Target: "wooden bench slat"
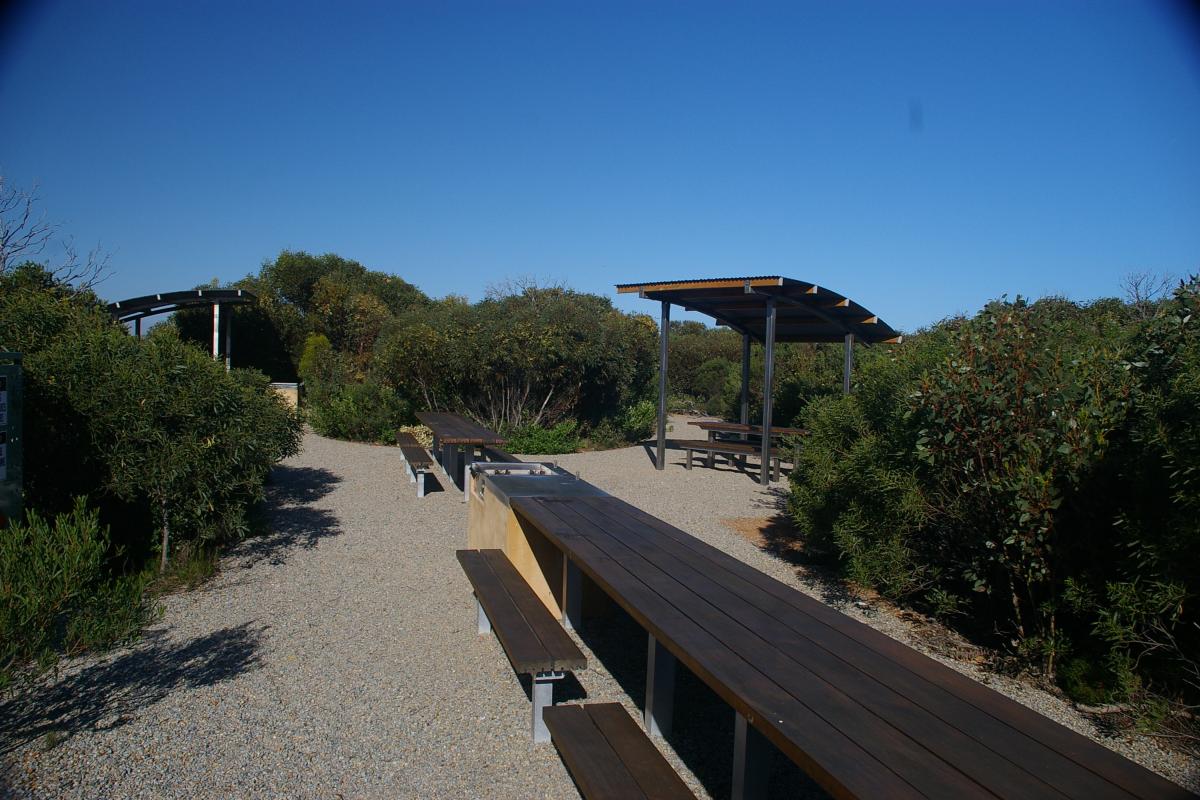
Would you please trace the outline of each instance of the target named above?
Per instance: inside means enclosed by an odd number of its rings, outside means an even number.
[[[712,579],[712,562],[681,555],[660,542],[672,542],[665,537],[646,537],[645,527],[605,508],[596,509],[608,534],[630,542],[644,558],[709,602],[720,607],[735,622],[746,627],[746,658],[766,666],[774,659],[776,669],[788,669],[788,659],[868,708],[885,722],[924,744],[926,748],[985,787],[995,782],[1023,797],[1068,796],[1059,792],[1086,791],[1089,797],[1129,797],[1116,787],[1059,754],[1037,745],[1011,728],[948,695],[938,699],[929,686],[905,670],[886,670],[887,663],[877,659],[864,671],[825,648],[813,629],[821,626],[794,619],[799,613],[778,619],[730,590],[724,582]],[[986,745],[980,739],[982,733],[990,734]],[[764,645],[779,652],[765,654]],[[930,697],[944,702],[930,703]]]
[[[583,706],[568,705],[546,708],[543,716],[552,738],[583,796],[589,800],[638,800],[647,796],[599,731]]]
[[[627,506],[628,514],[683,548],[704,555],[706,569],[717,580],[728,585],[741,585],[748,594],[752,592],[789,625],[804,625],[800,617],[810,618],[830,633],[822,634],[819,628],[806,627],[823,643],[860,668],[873,664],[874,676],[883,681],[882,671],[902,691],[913,685],[905,675],[914,676],[928,688],[912,690],[910,696],[932,696],[929,702],[944,700],[951,708],[945,713],[970,715],[969,719],[958,717],[972,732],[989,736],[996,732],[997,722],[1045,748],[1039,757],[1035,747],[1021,754],[1020,759],[1038,758],[1039,771],[1061,788],[1072,785],[1078,788],[1070,794],[1093,797],[1096,785],[1087,775],[1095,775],[1137,797],[1193,797],[1172,783],[1086,738],[895,640],[803,594],[732,557],[711,553],[711,546],[633,506]],[[1076,769],[1063,769],[1061,781],[1056,771],[1062,768],[1060,758],[1078,765]],[[768,596],[778,605],[768,606]],[[1077,777],[1079,785],[1068,782]],[[887,670],[888,665],[902,668]]]
[[[738,442],[716,441],[694,439],[692,440],[667,440],[667,446],[674,449],[709,451],[734,454],[761,455],[761,448],[756,445]],[[789,458],[794,454],[790,449],[773,446],[769,452],[771,458]]]
[[[493,630],[500,641],[515,671],[520,674],[529,674],[546,671],[552,668],[553,659],[528,625],[501,581],[480,551],[460,551],[455,552],[475,591],[476,596],[492,624]]]
[[[539,671],[572,671],[586,669],[586,658],[558,620],[554,618],[501,550],[496,549],[479,551],[500,581],[509,597],[543,648],[548,665]]]
[[[769,720],[769,726],[759,729],[781,750],[827,788],[842,795],[866,797],[916,798],[925,796],[864,749],[859,743],[764,677],[760,671],[686,615],[666,603],[634,575],[553,513],[561,505],[546,498],[513,498],[513,508],[570,554],[577,565],[648,631],[740,713],[748,714],[752,722]],[[972,784],[967,796],[977,795],[980,789]],[[731,690],[732,685],[740,688],[744,695]]]
[[[593,703],[584,706],[594,724],[646,796],[655,800],[696,800],[694,795],[629,714],[617,703]]]
[[[945,760],[931,756],[921,740],[884,723],[858,699],[820,677],[804,664],[794,661],[757,636],[748,633],[741,624],[661,570],[643,568],[643,557],[580,513],[577,503],[554,503],[554,511],[576,531],[589,531],[585,541],[598,549],[608,561],[623,568],[627,574],[636,574],[641,584],[657,595],[641,606],[653,613],[680,615],[706,636],[728,648],[735,647],[740,666],[753,669],[755,674],[736,682],[742,697],[749,699],[779,694],[786,705],[797,704],[826,722],[827,727],[836,729],[896,775],[928,797],[952,793],[975,797],[985,792],[979,783]],[[748,709],[747,719],[757,720],[761,713],[769,739],[774,721],[787,718],[762,712],[766,705]],[[1058,797],[1042,783],[1039,790],[1021,794],[1025,797]],[[676,627],[668,627],[660,641],[669,648],[672,640],[677,638]],[[709,653],[687,645],[685,654],[701,653],[701,665]],[[786,688],[777,684],[772,675],[789,676]]]

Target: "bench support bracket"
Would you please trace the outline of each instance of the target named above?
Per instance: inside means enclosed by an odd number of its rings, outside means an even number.
[[[562,594],[560,605],[562,612],[562,623],[567,630],[577,630],[581,627],[582,585],[582,574],[579,569],[564,553],[562,559]]]
[[[471,445],[465,445],[463,449],[462,462],[462,484],[463,492],[462,501],[467,502],[469,497],[470,487],[470,468],[475,459],[475,448]]]
[[[543,712],[546,707],[553,705],[553,683],[564,678],[564,673],[559,671],[553,672],[539,672],[532,676],[531,696],[532,702],[532,720],[531,727],[533,742],[538,743],[550,741],[551,737],[543,718]]]
[[[676,658],[650,634],[648,634],[647,667],[644,719],[645,728],[650,734],[665,737],[670,735],[673,712],[675,667]]]
[[[749,724],[742,714],[735,712],[734,760],[733,769],[733,800],[761,800],[766,797],[766,791],[770,768],[771,745],[762,734]]]

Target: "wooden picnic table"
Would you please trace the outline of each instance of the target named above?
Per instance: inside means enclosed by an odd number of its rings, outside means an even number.
[[[694,420],[687,423],[707,431],[711,440],[715,433],[735,433],[762,436],[762,425],[756,425],[715,420]],[[774,427],[770,428],[772,438],[792,435],[807,435],[806,429],[790,427]]]
[[[674,659],[681,661],[735,710],[734,797],[758,796],[769,770],[770,742],[836,797],[887,798],[1181,798],[1194,796],[1148,770],[652,516],[614,497],[553,498],[523,497],[511,501],[517,516],[563,552],[563,575],[580,570],[648,631],[647,730],[669,729]],[[563,588],[564,607],[579,588]]]
[[[459,414],[440,412],[420,412],[415,415],[421,423],[430,428],[433,434],[432,453],[439,462],[444,474],[462,489],[465,497],[469,480],[467,473],[474,460],[476,448],[505,444],[507,440],[498,433],[482,426]]]

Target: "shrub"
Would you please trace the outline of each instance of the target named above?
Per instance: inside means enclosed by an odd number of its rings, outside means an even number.
[[[52,524],[31,508],[24,522],[12,522],[0,535],[0,680],[0,689],[6,688],[29,667],[33,676],[53,666],[61,649],[108,645],[123,639],[139,628],[147,612],[142,596],[145,580],[139,576],[111,579],[107,566],[110,544],[109,529],[100,524],[97,510],[87,508],[84,498],[77,498],[71,511],[56,516]]]
[[[349,383],[331,389],[324,387],[309,394],[308,417],[315,430],[322,435],[351,440],[390,443],[397,429],[414,421],[410,406],[390,388],[371,381],[360,383]]]
[[[621,426],[624,437],[627,441],[636,443],[650,437],[654,433],[658,415],[658,409],[655,401],[646,399],[633,404],[626,408],[622,417]]]
[[[549,455],[571,453],[578,451],[580,443],[577,431],[578,424],[572,420],[565,420],[550,428],[529,426],[509,432],[506,448],[519,454],[528,454]]]
[[[26,497],[29,505],[52,513],[63,510],[63,497],[86,495],[101,509],[102,518],[122,537],[118,544],[135,566],[154,551],[166,560],[173,542],[227,540],[244,534],[248,509],[261,499],[263,482],[273,463],[299,449],[301,422],[267,386],[267,378],[258,372],[226,369],[203,352],[182,342],[170,326],[158,326],[145,341],[130,337],[91,296],[57,287],[0,291],[0,347],[24,352],[26,387]]]

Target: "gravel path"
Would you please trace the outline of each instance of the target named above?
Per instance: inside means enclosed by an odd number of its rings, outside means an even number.
[[[202,590],[168,597],[164,616],[136,645],[102,657],[75,660],[23,701],[0,704],[1,797],[46,798],[190,797],[575,798],[578,794],[552,746],[534,746],[529,742],[527,689],[516,680],[495,639],[477,638],[470,589],[452,553],[465,543],[466,508],[457,491],[435,491],[421,501],[399,475],[396,450],[308,436],[303,453],[278,467],[271,490],[272,535],[244,543],[224,561],[219,575]],[[557,462],[591,482],[818,597],[821,586],[805,584],[794,568],[733,533],[721,518],[773,516],[783,496],[728,468],[682,470],[682,453],[671,453],[667,470],[656,472],[646,447],[556,457]],[[674,732],[665,755],[702,797],[728,795],[733,713],[682,669]],[[586,625],[581,643],[592,666],[564,689],[569,699],[616,700],[635,711],[643,690],[645,635],[617,609],[600,607],[604,624]],[[1145,741],[1105,740],[1106,744],[1194,790],[1200,789],[1200,768]],[[1092,725],[1064,702],[1006,679],[985,676],[986,682],[1079,731],[1095,735]],[[777,762],[771,788],[776,796],[822,796],[794,766]],[[902,620],[848,606],[846,611],[904,640],[909,632]],[[675,438],[699,432],[676,422]]]

